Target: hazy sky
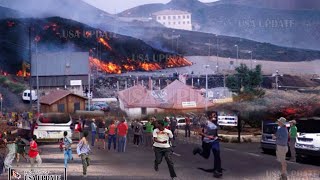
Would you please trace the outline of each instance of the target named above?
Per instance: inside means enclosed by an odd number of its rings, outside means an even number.
[[[110,13],[113,14],[116,12],[118,13],[122,11],[139,5],[153,3],[167,3],[171,0],[83,0],[86,2],[97,7]],[[218,0],[199,0],[202,2],[213,2]]]

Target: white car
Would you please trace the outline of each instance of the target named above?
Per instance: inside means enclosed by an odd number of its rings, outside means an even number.
[[[58,140],[64,137],[63,136],[64,131],[65,131],[69,132],[67,136],[71,138],[72,136],[72,119],[70,115],[67,114],[55,113],[48,114],[50,113],[46,114],[41,114],[37,119],[36,124],[34,127],[33,135],[36,135],[38,140]]]
[[[22,100],[26,102],[29,101],[30,101],[30,90],[25,90],[22,94]],[[32,97],[32,101],[36,101],[38,99],[37,96],[36,92],[37,91],[33,90],[31,92]]]
[[[186,119],[183,117],[179,117],[175,118],[177,119],[177,124],[178,128],[181,128],[186,126]]]

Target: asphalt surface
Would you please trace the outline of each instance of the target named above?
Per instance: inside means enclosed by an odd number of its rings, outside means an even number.
[[[82,166],[80,158],[75,153],[76,142],[74,142],[74,160],[70,162],[68,169],[68,180],[91,179],[122,180],[165,180],[170,179],[168,168],[164,158],[162,163],[159,167],[159,171],[155,172],[153,168],[154,154],[152,148],[143,146],[137,147],[132,144],[132,137],[129,137],[129,142],[125,153],[119,153],[112,150],[111,151],[100,149],[95,146],[91,155],[91,164],[88,168],[88,176],[85,178],[82,177]],[[262,154],[258,143],[242,144],[228,144],[222,143],[221,155],[222,161],[222,165],[224,169],[224,175],[222,179],[231,180],[235,179],[240,180],[269,180],[278,179],[280,166],[273,154]],[[174,154],[173,157],[175,164],[175,169],[179,179],[184,180],[198,180],[215,179],[210,171],[213,167],[213,156],[208,160],[192,155],[192,149],[198,145],[194,144],[193,140],[189,140],[182,137],[180,140],[175,142]],[[319,180],[320,167],[316,165],[300,164],[288,161],[288,169],[289,179],[300,180]],[[58,143],[51,143],[49,144],[41,144],[40,147],[42,150],[41,156],[43,161],[42,168],[49,167],[58,167],[63,168],[63,153],[60,151]],[[18,168],[29,167],[29,165],[23,161]],[[4,174],[0,179],[8,179]]]

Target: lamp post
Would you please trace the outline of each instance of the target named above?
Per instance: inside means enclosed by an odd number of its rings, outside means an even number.
[[[36,64],[36,78],[37,94],[37,113],[39,116],[40,110],[40,103],[39,88],[39,81],[38,66],[38,53],[37,46],[39,39],[40,41],[39,37],[36,37],[35,40],[35,48]],[[32,91],[30,91],[30,94],[32,94]]]
[[[207,105],[208,99],[208,73],[207,69],[209,68],[209,65],[205,65],[206,71],[206,86],[205,101],[205,108],[206,112],[208,109]]]
[[[238,65],[239,51],[239,46],[237,45],[235,45],[236,49],[236,67]]]

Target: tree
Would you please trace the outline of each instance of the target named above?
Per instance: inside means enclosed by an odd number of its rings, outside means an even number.
[[[249,69],[245,64],[241,64],[240,66],[236,68],[236,73],[233,75],[227,77],[226,82],[227,87],[233,91],[238,93],[253,94],[260,94],[261,92],[259,88],[261,83],[262,83],[262,72],[261,65],[257,65],[254,69]]]

